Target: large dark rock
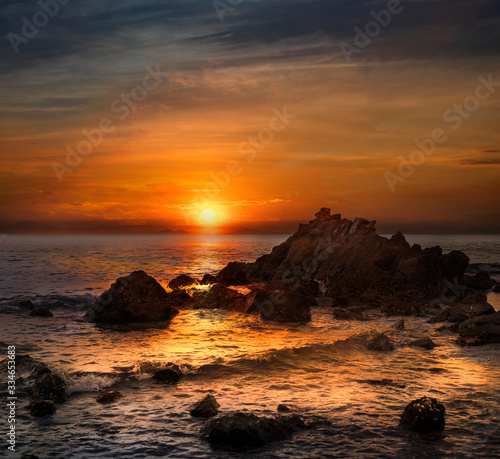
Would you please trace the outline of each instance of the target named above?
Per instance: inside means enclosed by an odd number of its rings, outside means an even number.
[[[496,343],[500,342],[500,312],[496,312],[494,313],[470,318],[461,323],[459,329],[460,336],[465,339],[474,339],[483,344],[490,343]]]
[[[86,315],[88,321],[100,323],[121,323],[163,321],[172,319],[178,312],[174,305],[179,301],[175,293],[168,294],[162,286],[152,277],[141,271],[136,271],[126,277],[118,278],[116,282],[104,293],[97,299],[93,307]]]
[[[439,404],[435,398],[423,397],[422,398],[412,401],[405,409],[401,417],[401,423],[405,425],[412,430],[423,433],[427,433],[442,430],[445,425],[445,407],[441,404]]]
[[[353,221],[342,219],[340,215],[330,215],[330,209],[322,209],[309,224],[301,224],[297,232],[286,241],[273,249],[270,254],[262,256],[254,263],[241,266],[241,278],[253,282],[294,279],[324,281],[327,286],[326,294],[333,298],[343,297],[348,299],[350,304],[366,304],[380,307],[386,298],[399,299],[399,305],[387,305],[387,312],[411,314],[440,295],[447,286],[456,279],[461,280],[470,260],[466,255],[456,250],[444,255],[439,247],[424,249],[416,245],[410,246],[400,232],[389,239],[375,233],[375,222],[358,218]]]
[[[62,377],[54,373],[47,369],[47,371],[39,373],[35,381],[31,387],[31,392],[32,398],[36,401],[45,401],[49,400],[60,403],[66,401],[66,384],[62,378]]]
[[[238,449],[244,449],[261,446],[269,442],[283,440],[289,437],[297,430],[305,427],[304,421],[297,415],[279,416],[275,418],[260,417],[248,413],[236,412],[213,418],[205,423],[200,434],[212,444],[222,446],[229,446]]]
[[[212,275],[207,273],[207,274],[204,275],[201,281],[201,284],[204,285],[213,284],[217,282],[216,276]]]
[[[496,293],[500,293],[500,284],[496,284],[492,289],[492,291]]]
[[[35,417],[41,417],[45,416],[52,415],[56,412],[57,408],[55,404],[52,400],[43,400],[37,401],[31,406],[30,414]]]
[[[305,323],[311,321],[311,313],[310,309],[312,299],[282,287],[281,285],[274,285],[270,283],[265,287],[250,294],[249,297],[253,299],[251,308],[248,310],[258,310],[262,319],[268,321],[274,321],[282,323],[292,322]]]
[[[236,286],[241,285],[245,285],[249,283],[246,275],[247,269],[247,264],[240,262],[231,262],[217,274],[216,278],[217,282],[223,283],[223,284]]]
[[[474,275],[465,275],[463,279],[464,284],[469,287],[474,289],[483,290],[488,290],[492,288],[495,284],[495,282],[486,271],[480,271]]]
[[[202,417],[207,418],[216,416],[221,405],[217,401],[213,395],[207,394],[204,398],[197,402],[192,406],[190,410],[190,414],[194,417]]]
[[[184,274],[181,275],[173,279],[169,282],[168,287],[173,290],[179,289],[193,285],[198,284],[198,281],[194,278],[188,275]]]
[[[216,309],[231,310],[243,312],[246,312],[251,304],[247,304],[246,297],[242,294],[224,284],[218,283],[212,286],[206,294],[200,294],[195,298],[194,309]]]

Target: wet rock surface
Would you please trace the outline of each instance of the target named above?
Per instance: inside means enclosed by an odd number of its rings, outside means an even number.
[[[460,324],[459,329],[460,337],[464,339],[474,339],[483,344],[494,343],[500,343],[500,312],[495,312],[495,313],[474,317],[466,320]]]
[[[423,397],[413,401],[407,405],[401,417],[401,424],[405,425],[412,430],[423,433],[427,433],[442,430],[445,425],[445,407],[434,398],[427,397]]]
[[[194,278],[188,275],[184,274],[181,275],[173,279],[169,282],[168,287],[173,290],[179,289],[193,285],[198,284],[198,281]]]
[[[192,406],[190,410],[190,414],[194,417],[200,417],[207,418],[217,416],[220,405],[212,394],[207,394],[204,398],[197,402]]]
[[[178,366],[173,364],[169,364],[166,368],[156,371],[153,376],[153,379],[166,384],[177,384],[183,376],[182,372]]]
[[[35,417],[42,417],[52,415],[58,410],[54,402],[50,400],[40,400],[42,401],[37,401],[32,405],[30,410],[30,414]]]
[[[136,271],[126,277],[119,278],[112,286],[97,299],[92,309],[87,313],[86,318],[89,322],[104,323],[126,323],[137,322],[166,321],[172,319],[179,311],[173,306],[180,301],[176,295],[169,295],[157,281],[143,271]]]
[[[428,338],[422,338],[411,342],[407,344],[411,347],[418,347],[430,350],[434,349],[436,346],[432,339]]]

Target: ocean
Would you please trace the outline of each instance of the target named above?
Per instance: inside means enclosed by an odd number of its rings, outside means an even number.
[[[1,236],[0,241],[0,348],[6,356],[8,345],[15,345],[18,353],[41,359],[64,376],[70,396],[53,417],[32,418],[26,408],[29,400],[20,400],[17,424],[17,452],[37,454],[41,458],[137,458],[160,457],[183,458],[334,458],[339,457],[376,458],[497,457],[500,446],[500,344],[463,348],[455,344],[456,334],[439,331],[423,317],[405,318],[406,330],[400,332],[392,329],[397,318],[386,318],[374,312],[369,322],[336,321],[328,308],[313,308],[311,324],[299,325],[267,323],[254,316],[224,311],[184,310],[165,328],[120,331],[101,328],[83,321],[83,310],[118,277],[141,268],[165,286],[181,272],[199,277],[206,273],[215,273],[231,261],[253,261],[286,239],[287,235],[185,236],[136,235],[130,236],[67,236]],[[267,416],[276,415],[279,403],[296,406],[305,417],[321,416],[329,422],[295,434],[292,438],[244,453],[215,450],[198,435],[203,422],[190,416],[188,407],[208,393],[215,395],[223,413],[237,409]],[[500,282],[500,235],[409,235],[408,241],[426,247],[440,245],[445,251],[461,249],[471,258],[471,272],[484,268]],[[406,431],[398,425],[399,416],[408,402],[425,394],[436,398],[446,406],[446,427],[443,433],[424,436]],[[389,331],[399,346],[391,353],[373,352],[347,338],[370,330]],[[153,372],[168,362],[178,363],[186,375],[176,386],[165,386],[151,379]],[[51,308],[54,318],[30,317],[15,305],[24,298]],[[99,405],[95,400],[98,390],[105,388],[117,389],[126,397],[111,405]],[[430,337],[439,345],[432,351],[406,346],[409,341],[423,337]],[[370,379],[392,379],[406,388],[375,386],[365,383]],[[500,294],[489,293],[489,302],[500,311]],[[7,376],[0,376],[3,395]]]

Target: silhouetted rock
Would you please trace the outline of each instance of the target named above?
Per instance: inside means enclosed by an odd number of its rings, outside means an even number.
[[[30,414],[35,417],[41,417],[45,416],[52,415],[56,412],[57,408],[54,402],[50,400],[43,400],[37,401],[31,406]]]
[[[435,398],[423,397],[422,398],[412,401],[405,409],[401,417],[401,423],[405,425],[412,430],[423,433],[427,433],[442,430],[445,425],[445,407],[441,404],[439,404]]]
[[[52,312],[48,309],[44,307],[34,307],[36,308],[32,309],[29,315],[31,316],[38,317],[53,317],[53,316]]]
[[[49,400],[60,403],[66,401],[66,384],[62,378],[62,377],[57,374],[53,373],[48,369],[46,371],[39,373],[31,388],[31,394],[33,399],[37,401],[44,401]]]
[[[311,321],[311,315],[310,308],[312,299],[286,289],[281,288],[270,283],[263,288],[253,292],[248,296],[253,299],[250,310],[258,310],[262,319],[268,321],[274,321],[282,323],[291,322],[305,323]]]
[[[422,347],[422,348],[430,350],[435,348],[436,344],[429,338],[423,338],[410,342],[408,345],[412,347]]]
[[[483,290],[489,290],[495,285],[495,281],[491,279],[490,275],[485,271],[480,271],[474,275],[465,275],[463,279],[464,284],[469,287],[474,289]]]
[[[231,262],[224,268],[220,271],[216,277],[217,282],[223,283],[223,284],[236,286],[241,285],[245,285],[249,283],[246,275],[247,267],[247,263],[237,262]]]
[[[358,218],[353,221],[342,219],[340,215],[330,215],[330,209],[323,208],[309,224],[301,224],[297,232],[286,241],[273,249],[270,254],[260,257],[255,263],[238,265],[239,277],[245,281],[258,282],[276,280],[312,280],[325,282],[327,287],[326,295],[333,298],[348,298],[348,304],[365,304],[384,308],[390,314],[410,314],[415,313],[433,299],[440,296],[443,290],[456,279],[461,280],[470,259],[462,252],[454,251],[444,255],[439,247],[424,249],[417,245],[410,246],[400,232],[389,239],[376,234],[375,223]],[[220,274],[221,278],[227,275],[228,265]]]
[[[217,401],[213,395],[207,394],[205,397],[193,405],[190,410],[190,414],[194,417],[202,417],[207,418],[216,416],[218,413],[218,409],[220,405]]]
[[[205,274],[202,279],[201,283],[202,285],[213,284],[217,282],[217,281],[216,277],[210,274]]]
[[[179,289],[190,286],[196,284],[198,284],[198,281],[194,278],[188,275],[184,274],[182,274],[169,282],[168,287],[173,290]]]
[[[216,309],[231,310],[243,312],[247,312],[250,304],[247,304],[245,295],[242,294],[224,284],[218,283],[212,286],[206,294],[200,294],[195,298],[194,309]]]
[[[183,375],[180,369],[177,365],[170,364],[167,368],[160,370],[154,373],[153,378],[154,379],[167,384],[174,384],[178,383]]]
[[[98,403],[107,404],[115,402],[115,401],[124,397],[120,392],[106,389],[99,392],[98,396],[97,396],[96,400]]]
[[[496,293],[500,293],[500,284],[496,284],[493,288],[492,291]]]
[[[141,271],[136,271],[126,277],[119,278],[112,286],[97,299],[93,307],[86,315],[88,321],[100,323],[120,323],[162,321],[170,320],[179,312],[173,305],[179,300],[174,291],[170,296],[154,278]]]
[[[388,336],[383,333],[378,333],[370,338],[366,343],[367,349],[377,351],[390,351],[394,350],[394,345],[392,341]]]
[[[18,303],[18,307],[22,309],[33,310],[35,307],[34,303],[30,300],[24,300]]]
[[[305,423],[298,415],[279,416],[275,418],[260,417],[248,413],[236,412],[213,418],[206,423],[201,432],[202,436],[208,440],[211,444],[224,446],[228,446],[239,449],[246,449],[261,446],[267,443],[286,439],[299,429],[305,428]]]
[[[474,317],[466,320],[460,324],[459,331],[461,338],[473,338],[479,340],[484,344],[491,343],[496,343],[500,342],[500,312],[495,312],[495,313]]]

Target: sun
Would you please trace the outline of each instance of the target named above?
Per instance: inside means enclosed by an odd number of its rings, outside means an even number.
[[[200,216],[201,220],[202,220],[207,223],[210,223],[214,221],[216,217],[216,214],[214,210],[210,208],[206,208],[201,211]]]

